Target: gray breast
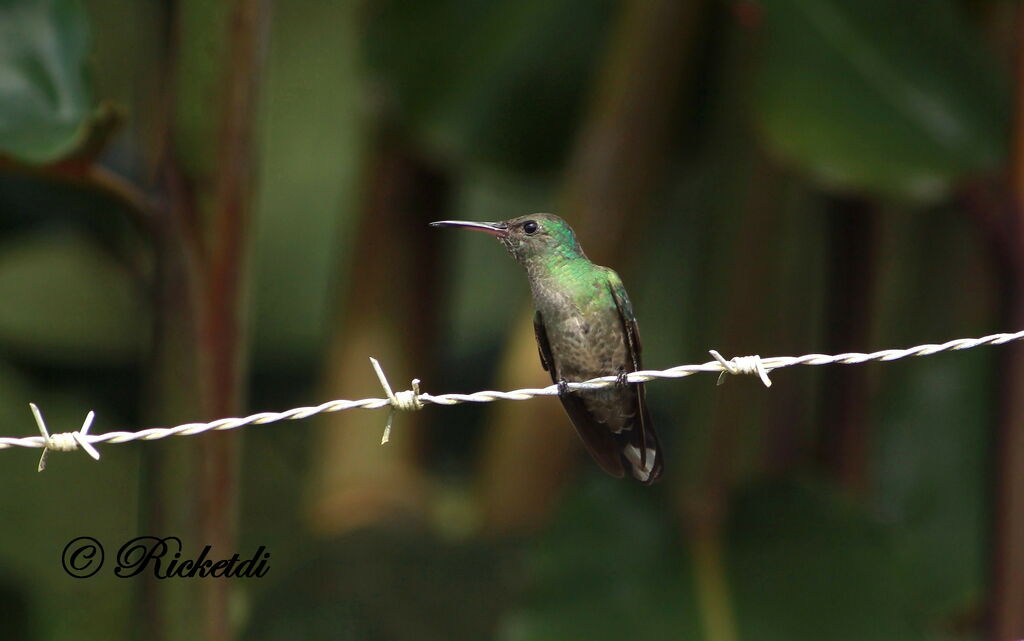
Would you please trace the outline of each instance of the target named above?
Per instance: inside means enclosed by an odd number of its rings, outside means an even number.
[[[575,307],[563,308],[556,312],[549,312],[551,318],[541,310],[555,365],[556,376],[569,381],[581,381],[600,376],[615,375],[632,368],[622,321],[614,307],[593,308],[584,312]],[[638,409],[635,389],[631,387],[610,387],[605,389],[575,393],[584,398],[586,407],[598,421],[606,424],[615,433],[631,425]]]

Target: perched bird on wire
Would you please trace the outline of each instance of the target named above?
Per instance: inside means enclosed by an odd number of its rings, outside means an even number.
[[[516,261],[526,269],[536,310],[534,324],[541,363],[559,387],[559,397],[585,446],[597,463],[610,475],[621,478],[627,469],[633,478],[647,485],[658,479],[663,469],[661,448],[647,409],[643,383],[628,383],[626,374],[642,369],[640,340],[634,311],[621,280],[613,270],[592,263],[583,252],[570,226],[557,215],[538,213],[499,222],[435,221],[432,226],[468,229],[496,236]],[[614,374],[621,378],[617,385],[594,390],[570,390],[566,384]]]

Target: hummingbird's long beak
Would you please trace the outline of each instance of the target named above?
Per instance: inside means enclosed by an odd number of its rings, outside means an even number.
[[[483,232],[501,238],[505,238],[508,234],[507,225],[503,222],[484,222],[448,220],[450,221],[441,221],[431,222],[429,226],[440,227],[453,227],[466,229]]]

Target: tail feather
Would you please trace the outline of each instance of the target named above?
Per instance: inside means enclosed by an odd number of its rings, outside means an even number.
[[[663,469],[663,458],[660,444],[652,424],[642,395],[636,396],[639,400],[637,418],[632,425],[614,433],[605,423],[596,420],[592,412],[588,410],[584,397],[575,392],[559,397],[586,448],[597,463],[609,474],[621,478],[627,470],[638,481],[645,484],[654,483],[660,476]]]
[[[644,422],[643,429],[638,429],[640,425],[635,425],[632,429],[624,430],[616,435],[621,447],[623,461],[635,479],[645,484],[653,483],[661,476],[663,465],[661,447],[644,405],[641,417]]]

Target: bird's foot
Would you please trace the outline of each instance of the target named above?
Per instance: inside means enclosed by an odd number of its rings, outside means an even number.
[[[558,395],[561,397],[569,394],[570,390],[567,382],[564,378],[560,378],[557,383]]]
[[[616,385],[620,387],[626,387],[630,384],[628,380],[628,373],[624,369],[620,369],[617,375]]]

